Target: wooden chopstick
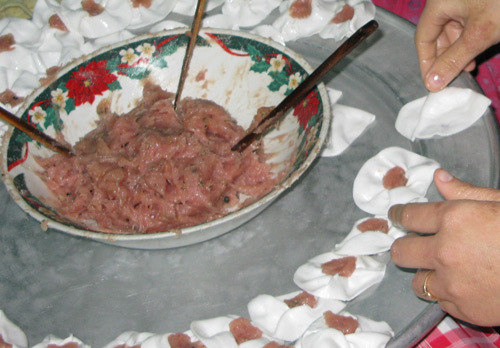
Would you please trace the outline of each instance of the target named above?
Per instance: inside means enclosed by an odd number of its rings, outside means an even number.
[[[0,106],[0,118],[8,123],[26,134],[33,139],[37,141],[46,147],[69,158],[74,155],[71,149],[68,148],[49,136],[42,132],[34,126],[23,120],[4,108]]]
[[[328,72],[342,59],[346,56],[365,39],[378,29],[378,23],[374,20],[372,20],[359,29],[352,35],[316,69],[291,93],[275,108],[265,117],[247,130],[246,135],[232,147],[232,151],[242,151],[250,145],[251,143],[259,138],[282,118],[288,109],[299,103],[314,87],[321,79]],[[258,128],[265,123],[265,127]]]
[[[189,66],[196,42],[201,25],[202,18],[207,0],[198,0],[197,6],[190,34],[189,42],[184,59],[180,77],[176,94],[174,102],[174,109],[177,110],[177,104],[180,99],[189,67]]]

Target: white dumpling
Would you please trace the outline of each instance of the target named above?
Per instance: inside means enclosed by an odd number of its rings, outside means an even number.
[[[249,348],[257,348],[262,347],[271,341],[271,338],[264,335],[258,338],[244,342],[239,345],[230,330],[230,323],[240,317],[233,315],[228,315],[226,316],[217,317],[209,319],[193,321],[190,326],[191,331],[195,337],[196,337],[208,348],[218,348],[222,347],[227,348],[236,348],[240,347]],[[255,327],[252,323],[251,325]]]
[[[410,140],[432,138],[438,136],[446,136],[455,134],[468,128],[480,118],[485,112],[491,103],[490,99],[483,95],[467,88],[448,87],[438,92],[431,92],[426,96],[412,101],[404,105],[399,111],[395,126],[398,132]]]
[[[340,312],[341,315],[354,318],[358,323],[358,327],[354,333],[345,334],[341,331],[327,326],[324,319],[317,320],[297,343],[294,347],[299,348],[328,348],[332,347],[353,348],[364,348],[368,347],[381,348],[385,347],[387,343],[394,335],[392,328],[385,321],[375,321],[366,317],[358,315],[353,315],[348,312]]]
[[[150,6],[147,7],[143,5],[134,6],[132,1],[132,18],[130,23],[127,28],[129,30],[139,30],[147,27],[151,25],[159,22],[166,18],[169,13],[175,8],[176,0],[170,0],[166,1],[158,0],[152,0]]]
[[[130,1],[120,0],[94,0],[96,4],[103,7],[103,11],[99,14],[93,15],[83,9],[81,0],[62,0],[60,7],[56,8],[55,11],[68,29],[70,31],[79,33],[85,37],[90,39],[106,36],[118,32],[127,28],[132,23],[132,6]]]
[[[90,348],[90,346],[85,344],[80,340],[72,335],[71,335],[64,339],[59,338],[53,335],[49,335],[45,337],[43,341],[33,346],[33,348],[48,348],[52,346],[64,346],[67,344],[75,343],[76,344],[78,348]]]
[[[350,144],[354,142],[376,118],[374,115],[363,110],[349,106],[338,104],[332,104],[332,113],[333,117],[329,139],[321,154],[323,157],[336,156],[344,152],[348,148]]]
[[[338,12],[343,8],[345,1],[329,0],[310,0],[310,8],[297,14],[291,10],[295,8],[296,0],[286,0],[280,7],[281,15],[273,22],[273,26],[281,33],[286,41],[290,41],[318,34],[328,23],[334,16]],[[303,3],[308,6],[307,2]]]
[[[223,14],[232,18],[241,27],[248,27],[256,25],[260,23],[276,8],[281,4],[282,0],[226,0],[221,10]]]
[[[347,277],[338,275],[340,274],[331,275],[323,273],[322,268],[322,264],[329,262],[335,259],[340,259],[346,256],[337,254],[333,252],[327,252],[311,259],[297,269],[293,277],[294,282],[297,286],[305,291],[318,297],[348,301],[354,298],[383,279],[386,268],[386,263],[369,256],[356,256],[354,273]]]
[[[385,217],[375,217],[362,218],[356,221],[352,229],[346,237],[339,243],[335,247],[334,252],[343,255],[373,255],[382,253],[390,250],[393,241],[405,235],[405,233],[392,225],[392,223]],[[373,228],[366,229],[366,224],[373,222],[382,222],[388,231],[383,231],[379,229]],[[363,226],[363,232],[359,229]]]
[[[12,345],[13,348],[28,348],[28,341],[25,333],[16,325],[8,319],[4,312],[0,309],[0,338],[7,344]]]
[[[303,293],[299,291],[277,297],[269,295],[263,294],[256,297],[249,302],[247,307],[251,320],[268,335],[275,338],[286,341],[294,341],[298,339],[316,319],[322,316],[325,311],[339,312],[345,307],[345,303],[337,300],[319,298],[315,297],[317,303],[312,307],[306,304],[300,305],[290,308],[284,301],[292,299]]]
[[[411,202],[423,202],[427,201],[425,196],[429,187],[433,180],[433,175],[436,169],[440,167],[436,161],[399,147],[390,147],[381,151],[376,155],[368,160],[360,169],[354,181],[353,188],[353,198],[356,205],[365,212],[375,215],[387,215],[388,208],[395,204],[403,204]],[[406,185],[388,189],[384,187],[384,178],[388,172],[397,167],[401,168],[404,172],[407,181]]]
[[[125,346],[132,347],[137,345],[141,345],[145,340],[154,335],[153,333],[145,332],[140,333],[133,331],[128,331],[121,334],[112,341],[105,345],[104,348],[114,348],[118,346]]]
[[[353,0],[347,0],[346,6],[345,10],[354,12],[352,18],[347,17],[342,19],[342,12],[339,14],[338,21],[332,20],[325,26],[319,34],[319,36],[325,39],[332,39],[339,41],[352,35],[353,33],[375,17],[376,9],[375,5],[371,1]]]

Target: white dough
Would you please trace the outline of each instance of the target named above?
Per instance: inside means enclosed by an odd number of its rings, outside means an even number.
[[[223,14],[232,18],[241,27],[247,27],[259,24],[263,20],[276,8],[281,4],[282,0],[226,0],[221,10]]]
[[[485,112],[491,103],[490,99],[483,95],[467,88],[448,87],[438,92],[431,92],[427,96],[417,99],[406,104],[400,109],[395,125],[398,132],[410,140],[432,138],[438,136],[448,136],[462,131],[466,129],[476,122]]]
[[[350,348],[381,348],[385,347],[387,343],[394,335],[393,331],[387,323],[382,321],[378,322],[362,316],[356,316],[344,311],[341,315],[354,317],[359,323],[358,329],[353,333],[344,335],[341,331],[332,328],[328,328],[323,320],[318,320],[304,335],[295,346],[297,348],[329,348],[333,347]]]
[[[64,339],[59,338],[53,335],[49,335],[45,337],[43,341],[32,347],[35,348],[47,348],[52,345],[60,346],[64,346],[65,344],[72,343],[76,343],[78,346],[78,348],[90,348],[90,346],[86,345],[81,341],[77,338],[72,335],[71,335]]]
[[[354,8],[354,15],[352,19],[348,21],[340,23],[328,23],[319,34],[323,39],[332,39],[339,41],[352,35],[353,33],[375,17],[376,9],[375,5],[370,1],[354,0],[347,1],[347,4]]]
[[[388,223],[389,231],[386,233],[379,231],[368,231],[362,232],[356,227],[360,224],[370,219],[370,218],[363,218],[356,221],[352,229],[343,241],[342,241],[335,246],[334,252],[341,255],[373,255],[382,253],[388,251],[391,247],[394,240],[405,235],[406,233],[393,226],[391,222],[385,217],[376,217],[374,218],[385,219]]]
[[[353,142],[359,137],[370,124],[377,118],[372,114],[357,108],[352,107],[339,104],[332,104],[332,113],[333,117],[329,139],[321,154],[324,157],[336,156],[344,152],[349,146]]]
[[[295,284],[300,288],[314,295],[322,298],[335,299],[344,301],[348,301],[354,298],[372,286],[381,282],[384,276],[386,268],[386,264],[369,256],[358,256],[356,260],[356,267],[354,273],[348,277],[342,277],[337,274],[333,276],[322,273],[321,265],[332,260],[345,257],[344,255],[340,255],[333,252],[327,252],[313,258],[298,268],[293,277]]]
[[[28,348],[28,341],[25,333],[16,325],[8,319],[4,312],[0,309],[0,335],[5,343],[11,344],[13,348]]]
[[[366,212],[375,215],[387,215],[388,208],[395,204],[403,204],[411,202],[423,202],[427,201],[425,196],[429,187],[432,182],[434,173],[440,166],[436,161],[399,147],[389,147],[379,152],[378,154],[366,161],[359,171],[354,181],[353,188],[353,196],[355,204],[361,209]],[[383,187],[383,178],[388,171],[397,166],[401,167],[405,171],[408,181],[406,186],[394,188],[390,190]]]
[[[256,297],[249,302],[247,307],[252,322],[254,323],[267,334],[278,339],[288,341],[294,341],[298,339],[314,321],[321,317],[325,311],[339,312],[346,306],[343,302],[336,300],[317,298],[317,305],[313,308],[307,305],[302,305],[291,308],[283,301],[294,298],[302,292],[299,291],[277,297],[263,294]]]

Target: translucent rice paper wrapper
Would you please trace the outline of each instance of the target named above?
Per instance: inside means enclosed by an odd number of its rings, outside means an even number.
[[[333,252],[327,252],[311,259],[297,269],[293,277],[294,282],[298,287],[311,294],[321,298],[334,299],[345,301],[351,300],[359,295],[369,288],[381,282],[384,276],[386,268],[386,263],[369,256],[356,256],[356,267],[352,275],[348,277],[344,277],[337,274],[333,276],[323,273],[321,265],[335,259],[343,258],[346,255],[340,255]]]
[[[301,291],[291,293],[277,297],[269,295],[263,294],[256,297],[249,302],[247,307],[251,320],[266,334],[277,339],[287,341],[295,341],[301,336],[314,321],[323,316],[323,312],[330,311],[337,313],[345,307],[345,303],[337,300],[318,298],[316,306],[312,308],[308,305],[302,305],[290,308],[283,300],[291,299],[300,294]]]
[[[323,319],[316,321],[297,343],[294,347],[299,348],[329,348],[333,347],[340,348],[380,348],[385,347],[387,343],[394,335],[393,331],[387,323],[382,321],[378,322],[362,316],[356,316],[344,311],[341,315],[354,317],[358,321],[359,327],[354,333],[344,335],[341,331],[328,327]]]
[[[310,15],[305,18],[295,18],[290,16],[289,8],[296,0],[286,0],[279,6],[281,15],[271,24],[281,33],[285,41],[290,41],[302,38],[307,37],[320,33],[328,23],[343,7],[345,3],[344,1],[312,0],[311,2],[312,10]]]
[[[398,132],[410,140],[432,138],[438,136],[448,136],[465,130],[478,120],[485,112],[491,103],[490,99],[483,95],[467,88],[448,87],[438,92],[431,92],[427,96],[417,99],[406,104],[400,109],[395,125]]]
[[[196,13],[197,0],[175,0],[176,4],[172,12],[178,13],[183,15],[192,16]],[[213,9],[223,4],[225,0],[207,0],[205,10],[205,12],[211,11]]]
[[[24,332],[16,325],[8,319],[4,312],[0,309],[0,338],[6,343],[12,345],[13,348],[28,348],[28,343],[27,338]]]
[[[341,23],[329,23],[323,28],[319,34],[320,37],[327,39],[332,39],[339,41],[352,35],[353,33],[371,20],[375,18],[376,8],[374,4],[370,1],[353,0],[346,3],[354,9],[354,15],[352,19]]]
[[[353,196],[355,204],[361,209],[366,212],[375,215],[386,215],[389,208],[395,204],[403,204],[411,202],[427,202],[425,196],[429,187],[433,180],[433,175],[436,169],[440,167],[439,163],[433,160],[399,147],[390,147],[381,151],[376,155],[368,160],[360,169],[354,181],[353,188]],[[406,186],[398,187],[388,190],[383,185],[383,178],[388,171],[397,166],[401,167],[405,172],[408,179]]]
[[[174,9],[176,2],[175,0],[152,0],[150,7],[140,6],[136,7],[132,6],[132,18],[130,23],[127,28],[129,30],[139,30],[147,27],[151,25],[159,22],[163,20]]]
[[[230,332],[229,325],[234,319],[240,318],[239,316],[231,315],[219,317],[203,320],[199,320],[191,322],[191,332],[208,348],[222,348],[220,347],[229,348],[260,348],[272,341],[272,338],[267,336],[264,334],[261,338],[250,340],[238,345],[232,333]]]
[[[92,16],[86,11],[82,9],[81,0],[61,0],[60,6],[56,1],[45,0],[47,5],[58,15],[70,32],[75,32],[80,34],[87,38],[97,38],[121,31],[127,28],[132,22],[132,5],[130,1],[118,0],[93,0],[98,4],[104,7],[104,11],[98,15]]]
[[[259,24],[263,20],[276,8],[281,4],[282,0],[226,0],[221,9],[221,13],[231,18],[242,27],[247,27]]]
[[[90,346],[86,345],[80,340],[72,335],[64,339],[59,338],[53,335],[50,335],[45,337],[43,341],[36,345],[31,348],[48,348],[51,346],[58,346],[62,347],[66,345],[67,344],[72,344],[70,343],[76,344],[78,348],[90,348]]]
[[[330,134],[328,141],[321,154],[321,156],[326,157],[337,156],[344,152],[365,130],[371,123],[375,120],[376,116],[360,109],[339,104],[332,104],[332,111],[333,117]]]
[[[171,347],[168,340],[172,333],[161,334],[157,334],[145,332],[140,333],[133,331],[128,331],[121,334],[115,339],[103,347],[105,348],[128,347],[155,348],[169,348]],[[183,333],[190,338],[192,342],[198,341],[198,339],[193,335],[191,331],[187,331]]]

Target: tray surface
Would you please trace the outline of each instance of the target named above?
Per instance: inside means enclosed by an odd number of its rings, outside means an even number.
[[[413,41],[414,25],[378,8],[379,31],[338,66],[325,80],[327,86],[344,91],[339,103],[360,108],[376,115],[378,119],[339,157],[318,159],[303,178],[262,213],[236,230],[215,239],[186,247],[163,250],[137,250],[121,248],[63,234],[52,230],[42,231],[38,222],[24,214],[12,200],[2,184],[0,188],[0,309],[26,333],[31,346],[40,342],[50,333],[63,338],[72,334],[87,344],[97,347],[103,346],[125,331],[164,333],[186,331],[191,321],[229,314],[247,316],[246,304],[258,294],[280,295],[298,290],[292,280],[294,271],[309,259],[332,248],[345,237],[356,220],[368,215],[355,206],[352,197],[353,181],[359,169],[366,160],[388,146],[400,146],[434,159],[456,176],[477,185],[498,187],[498,135],[493,115],[490,111],[469,129],[454,136],[441,139],[411,142],[397,133],[393,124],[402,105],[427,93],[421,81]],[[438,306],[417,299],[411,288],[412,272],[399,269],[390,262],[383,282],[377,287],[368,291],[347,306],[349,312],[388,322],[397,334],[388,346],[407,347],[421,337],[443,316]],[[336,44],[314,37],[286,44],[307,59],[313,67],[319,65],[335,48]],[[464,73],[452,85],[480,90],[473,79]],[[429,200],[440,200],[439,195],[432,186],[428,194]]]

